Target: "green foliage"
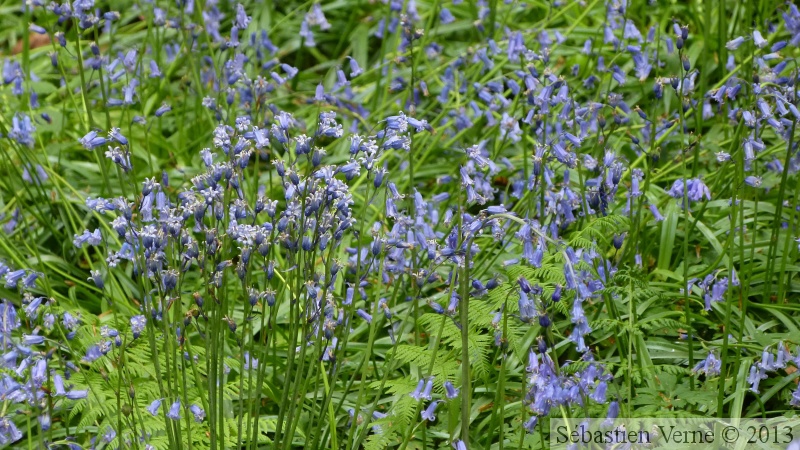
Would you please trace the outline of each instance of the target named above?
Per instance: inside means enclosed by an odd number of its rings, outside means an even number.
[[[599,368],[576,402],[552,408],[550,416],[606,415],[607,405],[590,400],[602,372],[612,375],[607,394],[631,417],[751,417],[795,414],[798,359],[774,368],[754,391],[749,371],[784,346],[795,355],[800,341],[800,287],[797,239],[800,220],[796,118],[778,107],[798,102],[779,76],[796,77],[797,46],[770,51],[778,40],[797,39],[782,17],[791,7],[779,1],[630,2],[368,1],[361,0],[241,2],[249,22],[232,38],[237,2],[121,2],[96,3],[86,10],[121,14],[84,28],[77,13],[60,21],[52,6],[7,1],[0,4],[0,44],[6,56],[0,99],[0,256],[3,278],[13,268],[41,274],[34,287],[0,283],[1,304],[14,306],[22,325],[2,334],[1,378],[29,380],[34,368],[18,362],[48,360],[37,398],[18,401],[3,391],[1,415],[25,433],[15,448],[66,448],[65,439],[85,448],[136,448],[405,449],[450,448],[462,438],[474,449],[540,448],[547,436],[545,413],[533,433],[523,425],[536,412],[538,365],[551,361],[560,381],[577,383],[590,369]],[[191,225],[170,237],[159,257],[147,259],[140,244],[129,259],[110,263],[133,233],[121,236],[111,223],[123,212],[89,207],[89,199],[124,197],[132,207],[128,220],[140,235],[148,225],[171,225],[159,213],[154,221],[145,220],[145,180],[159,181],[168,206]],[[217,197],[203,197],[210,187],[201,149],[215,150],[218,165],[246,153]],[[330,111],[344,131],[355,130],[379,151],[351,154],[351,140],[323,135],[320,114]],[[386,149],[388,118],[400,112],[430,126],[405,130],[406,147]],[[672,192],[673,182],[702,179],[712,197],[689,202]],[[420,413],[432,403],[411,397],[420,380],[432,380],[438,420],[425,421]],[[238,240],[236,226],[270,224],[265,248]],[[116,127],[128,139],[86,149],[79,142],[93,130],[103,137]],[[666,38],[675,41],[672,20],[689,28],[691,38],[669,54]],[[273,130],[283,111],[293,116],[287,143]],[[628,21],[645,36],[641,40],[616,26],[608,29],[619,41],[609,42],[604,27]],[[55,375],[64,376],[67,392],[89,391],[85,399],[56,394]],[[73,245],[86,229],[103,235],[97,246]],[[18,355],[10,352],[26,335],[47,337]],[[252,207],[264,198],[277,201],[278,219]],[[205,207],[199,222],[183,202],[185,193]],[[641,47],[651,68],[644,77],[631,47]],[[148,265],[174,269],[178,284],[167,289],[163,272]],[[741,84],[740,93],[712,102],[713,93]],[[131,168],[105,157],[122,146]],[[18,125],[26,116],[35,127],[27,143]],[[764,145],[751,159],[744,151],[749,137]],[[301,132],[314,144],[306,156],[297,150]],[[256,130],[270,130],[266,145],[251,143]],[[529,53],[508,51],[515,32]],[[235,150],[216,144],[224,136],[245,144]],[[532,263],[526,245],[543,249],[540,263]],[[760,49],[752,31],[772,29]],[[565,163],[553,145],[559,143],[576,159]],[[720,363],[718,371],[701,368],[709,354]],[[239,199],[247,206],[244,220],[231,212]],[[748,37],[738,51],[726,46],[736,36]],[[131,319],[141,314],[146,327],[135,334]],[[263,31],[275,51],[250,37]],[[457,398],[447,398],[445,381],[460,389]],[[136,78],[135,96],[117,106]],[[237,117],[253,118],[253,123],[235,130]],[[24,311],[36,297],[44,304],[32,313]],[[757,126],[748,125],[743,111],[759,116]],[[297,212],[275,233],[286,210]],[[314,18],[318,5],[332,28]],[[783,133],[765,120],[783,118]],[[771,73],[779,60],[788,62],[781,74]],[[351,161],[361,171],[350,176],[344,168]],[[166,416],[178,401],[180,420]],[[364,72],[351,76],[350,57]],[[581,136],[578,143],[564,141],[566,132]],[[147,411],[155,400],[163,400],[156,414]],[[665,219],[656,220],[649,207],[658,207]],[[605,167],[606,152],[620,167]],[[164,76],[150,76],[152,60]],[[554,100],[565,85],[568,101]],[[50,430],[33,419],[50,417]],[[78,319],[74,327],[65,323],[65,313]],[[198,255],[185,256],[194,241]],[[459,170],[469,166],[470,183]],[[468,199],[485,194],[489,203]]]

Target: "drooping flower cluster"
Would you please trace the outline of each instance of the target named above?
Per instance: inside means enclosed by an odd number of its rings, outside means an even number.
[[[371,15],[356,20],[391,58],[368,62],[356,51],[321,70],[302,58],[328,54],[339,19],[335,6],[307,3],[278,22],[283,29],[294,23],[293,41],[248,15],[248,5],[211,2],[137,6],[130,17],[159,39],[145,42],[112,39],[129,17],[81,0],[71,3],[31,4],[32,32],[52,35],[54,48],[49,67],[57,80],[80,71],[81,81],[60,80],[84,108],[66,120],[76,152],[104,169],[104,193],[90,192],[84,203],[90,223],[66,236],[85,288],[101,294],[106,319],[91,322],[40,294],[41,272],[0,266],[0,277],[20,298],[0,304],[4,356],[3,397],[35,412],[44,430],[71,404],[89,397],[89,377],[74,377],[81,370],[99,376],[120,399],[136,377],[124,370],[123,358],[146,352],[154,366],[146,375],[159,398],[125,398],[127,408],[165,419],[155,435],[135,426],[123,430],[107,411],[93,441],[152,444],[156,437],[177,445],[183,420],[195,422],[214,445],[226,441],[228,395],[235,391],[240,444],[259,437],[259,420],[252,419],[253,436],[243,437],[242,422],[263,415],[279,417],[269,434],[273,442],[292,442],[300,424],[322,423],[323,412],[349,410],[357,448],[369,429],[379,438],[405,428],[388,424],[404,399],[387,399],[385,391],[338,396],[327,391],[357,358],[350,343],[367,335],[363,366],[378,371],[375,354],[387,358],[386,379],[417,373],[415,419],[433,427],[440,408],[471,399],[470,374],[512,357],[508,349],[534,336],[538,352],[530,351],[525,398],[528,431],[552,410],[605,402],[611,377],[592,355],[594,330],[625,301],[609,289],[625,265],[646,273],[642,278],[678,277],[690,319],[692,293],[699,293],[710,315],[741,287],[735,271],[748,262],[720,256],[713,268],[699,250],[695,259],[653,249],[650,238],[676,234],[676,216],[697,223],[708,208],[730,218],[730,233],[745,236],[730,209],[746,206],[799,171],[800,157],[793,132],[800,117],[789,50],[800,44],[800,11],[790,4],[781,11],[782,29],[756,30],[728,41],[727,75],[718,80],[690,58],[688,26],[639,28],[624,2],[607,2],[597,36],[577,38],[565,28],[522,30],[499,22],[494,5],[454,1],[431,12],[412,1],[377,1]],[[12,113],[6,138],[19,155],[22,189],[40,191],[68,169],[54,165],[41,124],[53,122],[34,91],[41,78],[12,58],[3,64],[3,83],[25,104]],[[467,18],[482,42],[461,49],[420,28],[424,22],[455,26]],[[755,393],[766,374],[785,367],[790,358],[782,342],[775,356],[766,351],[748,379]],[[159,154],[184,125],[201,135],[167,165]],[[725,355],[712,348],[691,370],[711,378],[729,371]],[[700,140],[718,124],[731,128],[729,148]],[[13,418],[0,417],[0,444],[21,439]],[[28,219],[17,206],[2,229],[11,235]],[[396,350],[413,342],[429,361]],[[430,315],[448,335],[431,340]],[[564,374],[571,357],[586,365],[579,372]],[[41,143],[47,159],[38,160],[29,151]],[[463,436],[447,441],[459,450],[468,448]],[[785,217],[777,217],[773,242],[784,227]],[[457,363],[466,371],[438,375]],[[720,172],[736,172],[733,188]],[[608,417],[619,414],[619,403],[610,403]],[[390,341],[390,354],[373,349]],[[793,215],[784,229],[795,233]],[[368,428],[364,417],[383,422]],[[800,390],[790,404],[800,405]]]
[[[784,342],[780,341],[776,346],[774,354],[768,347],[763,350],[760,361],[752,363],[747,380],[750,385],[750,391],[759,394],[759,386],[762,380],[768,379],[768,374],[786,368],[790,362],[794,364],[796,368],[800,368],[800,345],[797,349],[797,356],[792,356]],[[795,407],[800,407],[800,387],[792,395],[790,404]]]
[[[533,414],[523,426],[532,433],[541,417],[548,415],[550,411],[561,407],[582,406],[590,400],[596,403],[603,404],[607,403],[607,396],[608,384],[612,378],[609,374],[605,372],[602,366],[596,363],[590,353],[584,353],[585,361],[589,363],[584,370],[575,373],[569,376],[559,373],[563,368],[558,368],[548,353],[537,354],[532,348],[529,353],[529,360],[526,370],[529,374],[528,381],[530,388],[525,397],[524,401],[528,406]]]

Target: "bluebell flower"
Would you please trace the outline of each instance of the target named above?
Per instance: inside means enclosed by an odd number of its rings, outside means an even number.
[[[134,98],[136,95],[136,90],[139,84],[138,79],[132,77],[128,84],[122,88],[123,98],[123,104],[127,105],[131,105],[135,102]]]
[[[109,138],[112,139],[117,142],[121,145],[126,146],[128,145],[128,139],[124,136],[121,133],[119,128],[112,128],[110,132],[109,133]]]
[[[776,369],[783,369],[787,366],[787,361],[791,361],[791,354],[787,350],[784,345],[783,341],[780,341],[777,346],[776,351],[777,349],[775,360],[773,366]]]
[[[110,159],[122,169],[126,174],[132,170],[131,160],[130,162],[130,156],[127,150],[123,151],[120,147],[109,147],[109,150],[105,152],[105,156]]]
[[[204,420],[205,417],[205,413],[203,409],[198,406],[194,404],[193,404],[189,407],[190,411],[194,417],[195,422],[200,423]]]
[[[103,137],[98,135],[97,131],[91,131],[79,140],[80,142],[85,148],[90,150],[95,148],[106,144],[107,140]]]
[[[237,3],[236,8],[236,12],[234,25],[240,29],[246,29],[251,21],[251,17],[247,15],[244,7],[241,3]]]
[[[12,118],[12,124],[11,129],[7,136],[22,145],[31,148],[34,146],[34,139],[33,134],[36,128],[33,125],[29,116],[22,114],[15,114]]]
[[[386,128],[390,130],[394,130],[401,133],[406,132],[408,124],[407,116],[401,111],[398,115],[388,116],[385,120]]]
[[[28,166],[24,166],[22,169],[22,180],[28,183],[35,184],[40,184],[48,179],[47,173],[38,163],[36,166],[36,174],[32,176]]]
[[[103,214],[107,211],[113,211],[117,209],[115,204],[112,202],[102,198],[97,198],[87,197],[85,203],[88,208],[101,214]]]
[[[537,313],[534,301],[530,299],[524,291],[520,291],[519,308],[519,316],[522,321],[526,323],[531,323],[533,319],[537,317]]]
[[[244,355],[244,360],[243,369],[246,370],[257,369],[258,367],[259,362],[257,358],[252,357],[249,352],[245,352]]]
[[[431,402],[428,407],[421,412],[421,418],[425,421],[435,421],[436,419],[435,412],[438,406],[441,401],[436,399],[435,401]]]
[[[456,389],[450,381],[445,381],[444,383],[445,393],[446,391],[446,396],[448,399],[452,399],[456,398],[459,394],[459,389]]]
[[[150,60],[149,65],[150,73],[149,77],[152,78],[161,78],[164,76],[163,75],[156,61],[154,60]]]
[[[602,404],[606,402],[606,397],[607,383],[604,381],[600,381],[595,388],[594,392],[591,394],[591,398],[596,402]]]
[[[77,328],[79,324],[79,319],[70,313],[71,312],[65,311],[62,316],[62,325],[68,330],[73,330]]]
[[[519,276],[517,280],[518,283],[521,289],[525,294],[530,294],[533,290],[533,288],[528,280],[523,276]]]
[[[411,117],[407,117],[408,124],[413,127],[416,132],[420,132],[424,130],[429,131],[429,132],[433,130],[430,124],[425,120],[419,120],[415,118]]]
[[[519,264],[520,260],[517,258],[512,258],[503,261],[503,266],[506,267],[514,265]]]
[[[103,439],[106,443],[110,443],[115,439],[117,434],[115,430],[111,427],[107,427],[106,431],[103,435]]]
[[[308,20],[303,20],[301,23],[299,34],[303,41],[305,46],[310,47],[315,47],[315,41],[313,33],[310,28]]]
[[[356,162],[351,162],[341,166],[337,169],[337,173],[341,173],[345,174],[345,178],[349,181],[356,177],[360,172],[360,165]]]
[[[323,84],[319,83],[316,88],[315,91],[314,101],[320,102],[325,101],[326,98]]]
[[[172,291],[177,285],[179,275],[177,271],[173,269],[169,270],[163,271],[161,275],[162,279],[162,286],[166,293],[167,292]]]
[[[44,359],[38,359],[31,369],[31,380],[36,387],[41,387],[47,378],[47,361]]]
[[[315,3],[312,8],[305,16],[305,20],[311,25],[315,26],[319,26],[321,30],[327,30],[332,26],[327,21],[325,16],[319,3]]]
[[[181,410],[180,412],[181,404],[180,399],[176,399],[176,400],[171,406],[168,413],[166,415],[167,418],[174,420],[180,420],[181,416]]]
[[[75,389],[68,391],[66,394],[66,398],[72,400],[76,400],[83,399],[88,397],[88,390],[76,390]]]
[[[562,287],[560,284],[556,284],[554,288],[553,295],[552,293],[551,299],[554,303],[560,301],[562,293]]]
[[[162,104],[159,108],[155,110],[154,114],[156,117],[160,117],[172,110],[172,108],[169,104],[165,103],[162,103]]]
[[[726,48],[730,51],[734,51],[738,49],[745,40],[744,36],[739,36],[731,40],[726,43]]]
[[[46,431],[50,429],[51,425],[51,421],[50,414],[46,411],[42,411],[38,416],[38,420],[42,429],[42,430]]]
[[[624,241],[625,236],[625,232],[620,234],[614,235],[612,239],[612,245],[613,245],[615,249],[619,250],[622,246]]]
[[[59,31],[53,34],[56,40],[62,48],[66,48],[66,38],[63,32]]]
[[[758,362],[758,366],[767,372],[771,372],[776,370],[777,368],[775,364],[775,355],[772,354],[768,347],[765,347],[762,352],[762,356],[761,361]]]
[[[53,384],[54,388],[51,395],[56,396],[66,396],[66,392],[65,390],[63,377],[59,374],[55,373],[57,374],[53,374]]]
[[[770,50],[772,52],[779,52],[779,51],[784,49],[789,43],[785,40],[775,42],[771,47]]]
[[[9,417],[5,416],[0,418],[0,444],[8,444],[13,443],[23,438],[23,434],[16,426],[13,421],[9,419]]]
[[[509,115],[509,114],[504,112],[500,124],[500,137],[503,138],[507,137],[513,142],[519,142],[521,139],[522,131],[519,125],[518,119]]]
[[[791,398],[789,404],[794,407],[800,407],[800,384],[792,393]],[[787,448],[787,450],[800,450],[800,440],[794,440]]]
[[[28,29],[30,31],[37,34],[45,35],[47,34],[47,30],[45,28],[35,24],[31,23],[30,22]]]
[[[319,116],[319,124],[317,132],[318,135],[335,138],[341,137],[343,133],[342,125],[335,122],[336,113],[331,111],[332,112],[322,112]]]
[[[271,73],[270,71],[270,76],[276,83],[280,85],[285,84],[286,80],[277,73],[273,71]]]
[[[750,368],[749,375],[747,381],[750,385],[750,390],[758,395],[760,393],[758,389],[761,381],[762,380],[767,378],[767,376],[764,368],[758,364],[754,364]]]
[[[21,281],[22,287],[26,289],[31,289],[36,288],[36,281],[42,274],[38,272],[33,271],[29,271]]]
[[[51,330],[54,326],[56,321],[56,317],[54,314],[50,313],[46,313],[43,318],[43,325],[47,330]]]
[[[431,301],[427,303],[434,311],[435,313],[440,314],[444,314],[445,311],[443,307],[439,304],[435,302]]]
[[[603,422],[603,427],[609,427],[613,426],[614,421],[619,415],[620,409],[618,401],[612,401],[609,405],[607,412],[606,418]]]
[[[153,416],[157,416],[162,403],[162,399],[156,399],[147,407],[147,411]]]
[[[684,189],[687,189],[686,193],[688,200],[695,202],[702,200],[705,196],[706,200],[711,200],[711,195],[707,186],[699,179],[691,179],[685,182],[684,179],[678,179],[673,184],[668,193],[673,197],[677,199],[682,199],[684,194]]]
[[[539,417],[535,415],[531,417],[523,424],[523,428],[529,433],[533,433],[538,422]]]
[[[133,72],[136,68],[138,61],[138,50],[134,48],[127,51],[122,59],[122,63],[129,72]]]
[[[753,176],[749,176],[745,177],[744,181],[748,186],[755,187],[757,188],[761,186],[762,182],[762,181],[761,177]]]
[[[92,246],[96,246],[102,243],[102,236],[99,229],[95,229],[95,230],[91,232],[86,229],[82,234],[74,236],[73,244],[80,249],[84,244],[88,244]]]
[[[705,359],[699,362],[692,370],[693,373],[704,373],[708,377],[716,376],[720,374],[721,366],[721,361],[718,359],[713,351],[710,351]]]
[[[539,313],[538,319],[539,325],[543,328],[548,328],[552,323],[548,316],[547,316],[546,312],[541,312],[543,313]],[[540,341],[543,342],[545,341]]]
[[[353,58],[349,56],[348,57],[350,68],[350,78],[354,78],[358,76],[363,73],[363,71],[360,67],[357,61]]]
[[[81,359],[85,362],[90,363],[95,361],[104,355],[101,349],[98,345],[91,345],[87,350],[85,356]]]
[[[425,386],[425,388],[421,396],[422,399],[429,400],[432,398],[432,393],[434,376],[433,378],[432,376],[427,379]]]
[[[449,9],[445,8],[442,8],[439,15],[439,18],[442,24],[448,24],[453,22],[456,20],[452,13],[451,13]]]
[[[656,205],[651,203],[649,206],[649,208],[657,223],[658,222],[662,221],[665,219],[663,215],[662,216]]]
[[[612,68],[612,77],[620,86],[625,85],[626,81],[626,75],[618,65],[614,65]]]
[[[455,314],[456,310],[457,310],[460,298],[457,292],[455,290],[451,293],[450,300],[450,301],[446,310],[449,315],[451,315]]]
[[[30,302],[24,308],[26,314],[29,319],[34,320],[38,317],[38,311],[44,299],[43,297],[37,297],[30,300]]]
[[[764,48],[768,43],[769,42],[765,39],[763,37],[759,30],[754,30],[752,34],[754,44],[759,48]]]
[[[372,316],[362,309],[360,307],[356,312],[359,316],[369,324],[372,322]]]
[[[422,393],[423,389],[425,386],[425,379],[420,379],[415,389],[410,395],[410,396],[416,400],[421,400],[422,398]]]
[[[378,302],[378,309],[382,310],[386,319],[391,320],[393,315],[388,305],[387,300],[386,298],[381,298]]]
[[[22,76],[22,69],[20,63],[16,61],[12,60],[5,60],[2,71],[3,81],[5,85],[12,83],[16,79]]]
[[[45,338],[44,336],[38,335],[24,334],[23,337],[22,341],[24,345],[29,346],[35,345],[39,345],[43,343]]]

